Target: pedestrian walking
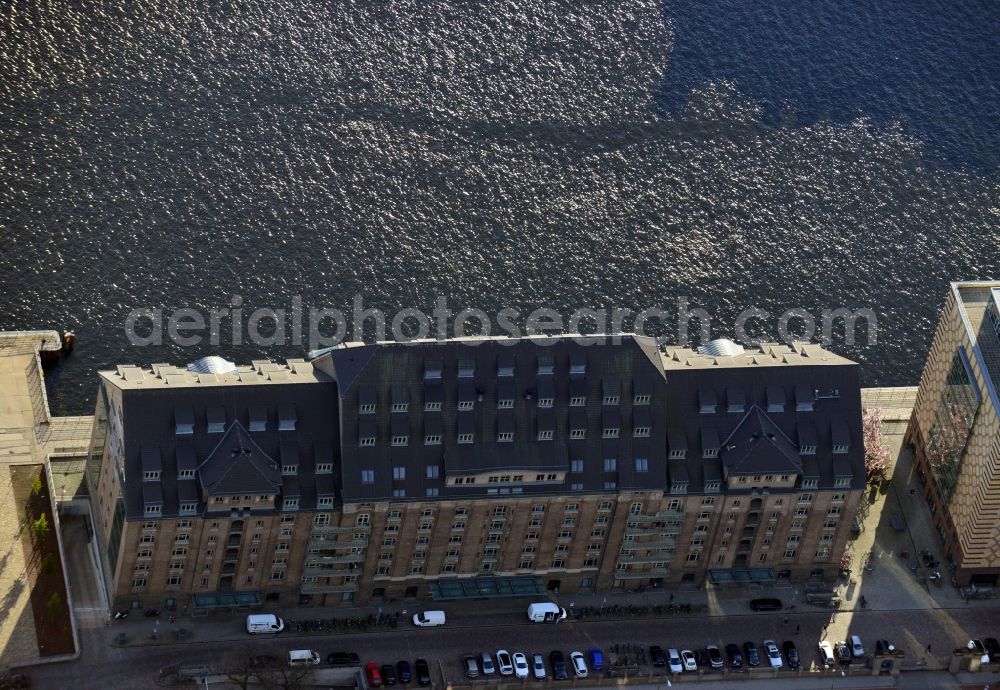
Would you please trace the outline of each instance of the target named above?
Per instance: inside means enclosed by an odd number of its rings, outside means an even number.
[[[796,634],[799,634],[800,632],[800,625],[797,624],[796,629]]]
[[[788,618],[789,617],[785,616],[783,622],[783,624],[788,624]]]
[[[669,596],[669,601],[672,603],[674,600],[674,595],[672,592]]]
[[[931,652],[931,644],[927,644],[926,648],[926,652],[929,653]]]

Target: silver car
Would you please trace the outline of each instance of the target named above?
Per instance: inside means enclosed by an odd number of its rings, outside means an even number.
[[[534,678],[538,680],[544,680],[547,676],[547,674],[543,658],[541,654],[535,653],[532,657],[532,666]]]

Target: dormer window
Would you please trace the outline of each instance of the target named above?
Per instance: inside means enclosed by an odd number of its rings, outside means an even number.
[[[470,433],[462,433],[457,435],[457,444],[470,444],[474,443],[474,434]]]
[[[425,361],[424,380],[440,380],[442,377],[442,361],[439,359],[429,359]]]
[[[333,507],[334,501],[334,497],[319,497],[317,500],[317,508],[328,508]]]
[[[194,419],[193,412],[187,408],[175,410],[175,431],[176,435],[190,435],[194,433]]]
[[[154,504],[144,504],[144,517],[155,517],[161,515],[162,511],[162,505]]]
[[[570,438],[579,440],[580,439],[586,439],[586,429],[572,429],[570,432]]]
[[[544,398],[538,398],[537,403],[538,408],[549,408],[553,407],[553,398],[548,397]]]
[[[497,437],[497,442],[513,442],[513,432],[498,432]]]
[[[849,451],[849,446],[845,444],[838,445],[833,445],[833,454],[845,454]]]
[[[196,513],[198,505],[195,501],[195,503],[179,503],[179,515],[192,515]]]
[[[404,446],[408,445],[409,439],[409,435],[393,435],[392,438],[392,446]]]
[[[376,445],[376,437],[372,436],[366,437],[360,437],[358,445],[364,447],[370,447]]]
[[[278,427],[279,431],[294,431],[296,424],[296,415],[294,405],[288,404],[279,406],[279,425]]]
[[[425,412],[434,412],[441,411],[442,407],[442,403],[435,401],[433,402],[429,401],[425,402],[424,409]]]
[[[586,397],[582,396],[576,396],[571,398],[570,399],[570,406],[577,407],[581,406],[585,406],[586,402]]]
[[[397,402],[392,404],[391,411],[394,412],[408,412],[408,403],[403,402],[401,403]]]
[[[285,476],[297,476],[298,472],[298,465],[294,464],[290,464],[288,465],[282,465],[281,470],[281,474]]]
[[[670,459],[686,459],[686,449],[671,449],[669,455]]]
[[[474,401],[465,400],[467,401],[459,401],[457,404],[457,409],[460,411],[469,411],[473,410],[475,405]]]
[[[219,407],[210,407],[207,411],[207,433],[222,433],[225,429],[225,413],[223,408]]]
[[[498,377],[503,378],[513,377],[514,373],[514,362],[513,357],[509,355],[499,357],[497,373]]]
[[[802,412],[814,410],[815,395],[814,390],[810,387],[804,384],[800,384],[795,387],[796,410]]]
[[[616,395],[605,395],[602,400],[602,404],[606,406],[612,406],[619,405],[620,401],[620,396]]]
[[[717,402],[715,394],[713,390],[706,388],[701,388],[698,393],[699,401],[699,410],[700,414],[715,414],[717,410]]]
[[[646,426],[636,426],[633,431],[633,437],[650,437],[650,427]]]
[[[633,398],[633,405],[648,405],[650,402],[650,395],[646,394],[636,394]]]
[[[574,376],[581,376],[586,374],[586,357],[581,353],[571,355],[570,370],[570,374]]]
[[[249,414],[249,431],[256,432],[266,431],[267,421],[267,416],[266,409],[259,406],[255,406],[250,409]]]
[[[458,363],[458,378],[473,378],[475,371],[475,364],[473,360],[469,359],[460,359]]]
[[[496,406],[500,409],[508,409],[514,407],[514,399],[499,399]]]
[[[620,434],[620,428],[604,428],[603,430],[602,437],[606,439],[619,438]]]
[[[553,440],[553,430],[540,430],[538,433],[537,440],[542,441],[548,441]]]
[[[816,454],[816,445],[807,444],[800,446],[800,455],[812,455]]]
[[[147,471],[143,473],[143,481],[158,481],[160,478],[160,471]]]
[[[727,413],[743,413],[745,410],[745,395],[743,389],[733,388],[729,388],[727,391]]]
[[[191,479],[195,477],[195,470],[191,469],[183,469],[178,471],[178,479]]]
[[[374,414],[377,406],[373,403],[366,403],[364,404],[360,404],[358,409],[360,414]]]
[[[554,372],[554,360],[549,352],[538,355],[538,375],[552,375]]]
[[[424,444],[427,445],[441,445],[441,434],[426,434]]]
[[[333,466],[332,463],[317,463],[315,472],[318,474],[331,474]]]
[[[299,503],[300,499],[297,497],[289,497],[283,499],[283,510],[299,510]]]

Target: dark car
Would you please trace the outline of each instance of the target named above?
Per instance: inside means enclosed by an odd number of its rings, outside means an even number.
[[[409,662],[405,660],[399,660],[396,665],[396,669],[399,682],[404,683],[409,683],[411,680],[411,668]]]
[[[389,664],[385,664],[381,666],[381,673],[384,685],[391,686],[396,684],[397,680],[397,676],[394,665]]]
[[[415,662],[415,671],[418,683],[421,685],[430,685],[431,681],[430,671],[428,662],[425,659],[419,658]]]
[[[479,670],[478,663],[475,656],[471,655],[465,655],[462,659],[462,663],[465,674],[467,678],[477,678],[479,675]]]
[[[708,645],[706,649],[710,664],[712,668],[723,668],[724,663],[720,649],[715,645]]]
[[[800,667],[800,659],[799,654],[793,642],[789,640],[783,643],[782,648],[791,668],[796,669]]]
[[[751,667],[757,667],[760,663],[759,653],[755,644],[755,643],[749,641],[744,643],[743,649],[746,657],[747,664]]]
[[[552,666],[553,674],[553,678],[556,680],[567,680],[568,676],[563,653],[557,650],[555,650],[550,653],[550,665]]]
[[[250,668],[255,669],[270,669],[279,668],[285,666],[288,661],[284,658],[272,655],[256,655],[250,657],[249,662]]]
[[[698,667],[709,667],[711,664],[711,660],[708,653],[705,649],[698,649],[694,650],[696,662]]]
[[[328,655],[327,660],[328,664],[332,666],[345,666],[360,665],[360,658],[356,653],[350,652],[333,652]]]
[[[1000,642],[995,638],[990,637],[983,640],[984,646],[992,662],[995,663],[1000,662]]]
[[[649,649],[649,657],[653,666],[662,667],[666,665],[667,659],[663,649],[661,647],[653,645]]]
[[[743,658],[739,646],[733,643],[730,643],[725,646],[725,650],[731,668],[741,668],[743,664]]]
[[[852,662],[852,656],[850,648],[846,642],[842,641],[837,641],[834,646],[834,655],[842,666],[849,666]]]
[[[782,601],[776,598],[757,598],[750,601],[750,608],[755,611],[777,611],[782,609]]]
[[[895,646],[891,644],[888,640],[882,639],[876,640],[876,655],[884,655],[893,653],[895,650]]]

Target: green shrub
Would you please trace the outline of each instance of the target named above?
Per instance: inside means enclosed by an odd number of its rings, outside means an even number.
[[[32,495],[38,496],[41,492],[42,486],[42,481],[41,474],[35,476],[35,478],[32,484],[31,491]]]
[[[54,616],[57,616],[61,613],[63,604],[60,596],[58,592],[54,592],[49,598],[46,603],[47,610]]]
[[[49,532],[50,526],[46,514],[42,513],[38,520],[34,521],[32,529],[38,537],[43,537]]]
[[[48,554],[43,559],[40,565],[40,573],[46,576],[52,575],[55,571],[55,559],[52,554]]]

